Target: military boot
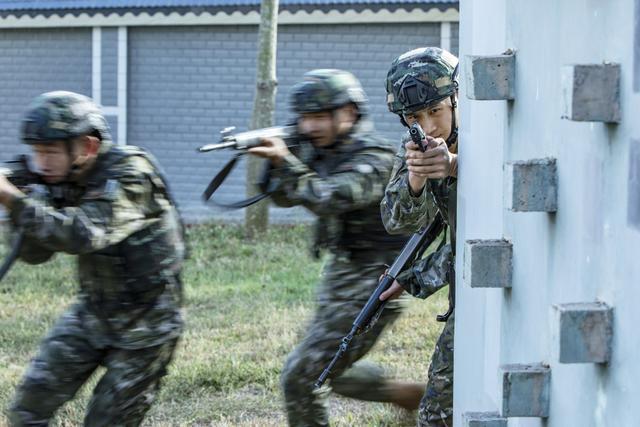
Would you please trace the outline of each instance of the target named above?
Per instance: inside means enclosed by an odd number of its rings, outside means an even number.
[[[426,384],[422,383],[417,383],[394,381],[389,381],[387,384],[389,396],[390,397],[389,402],[409,411],[417,410],[419,406],[426,389]]]

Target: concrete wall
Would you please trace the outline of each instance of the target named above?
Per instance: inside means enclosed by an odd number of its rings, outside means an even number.
[[[461,2],[460,53],[464,55],[497,55],[509,48],[516,49],[515,101],[480,101],[465,99],[469,88],[462,84],[461,129],[458,254],[463,254],[466,239],[506,239],[513,244],[513,280],[511,289],[470,288],[462,279],[463,256],[457,259],[458,275],[455,356],[455,426],[463,425],[462,414],[469,411],[501,411],[503,401],[500,365],[518,363],[547,365],[551,368],[550,409],[548,418],[509,418],[508,426],[589,427],[638,425],[634,407],[640,387],[637,381],[640,371],[635,360],[640,348],[633,329],[640,319],[634,303],[640,298],[638,253],[640,233],[637,223],[640,188],[638,142],[640,126],[634,119],[640,106],[637,92],[633,92],[634,54],[640,42],[635,36],[633,0],[601,1],[528,1],[488,0],[480,6],[478,2]],[[563,120],[561,68],[569,64],[602,64],[604,60],[621,64],[621,120],[619,124]],[[613,307],[613,341],[609,364],[560,364],[558,360],[558,323],[553,304],[602,301]],[[507,177],[502,166],[509,162],[547,157],[557,158],[558,182],[558,212],[511,212],[504,203]],[[463,74],[470,63],[463,60]]]

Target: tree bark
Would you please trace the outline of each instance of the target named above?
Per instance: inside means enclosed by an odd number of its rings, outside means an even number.
[[[256,89],[250,128],[255,129],[272,126],[275,107],[275,99],[277,82],[276,75],[277,20],[279,4],[279,0],[261,0],[261,19],[259,27]],[[247,238],[253,238],[258,234],[266,231],[269,220],[269,200],[264,200],[247,208],[245,214],[245,233]],[[246,194],[248,198],[259,193],[256,183],[263,167],[264,161],[254,156],[248,156],[246,174]]]

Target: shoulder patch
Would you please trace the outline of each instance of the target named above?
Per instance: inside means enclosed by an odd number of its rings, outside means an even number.
[[[373,166],[369,164],[365,163],[360,163],[362,164],[357,164],[354,169],[358,172],[364,174],[369,174],[373,172],[374,170]]]

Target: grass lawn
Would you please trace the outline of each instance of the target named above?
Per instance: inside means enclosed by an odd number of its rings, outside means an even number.
[[[191,256],[186,265],[183,278],[186,286],[186,330],[159,397],[146,419],[145,426],[286,426],[279,387],[279,373],[287,354],[294,346],[313,308],[315,284],[319,282],[322,264],[308,256],[309,230],[304,226],[289,227],[273,226],[262,241],[251,243],[243,240],[240,226],[198,225],[189,229]],[[0,285],[0,406],[5,410],[9,406],[14,390],[45,332],[72,301],[76,290],[75,260],[70,257],[58,255],[45,265],[33,266],[17,263]],[[446,311],[446,288],[427,301],[413,300],[406,314],[389,330],[368,357],[383,364],[397,377],[407,380],[424,381],[434,343],[443,325],[435,321],[435,314]],[[387,405],[336,397],[330,399],[332,426],[413,426],[415,416]],[[82,424],[83,413],[99,371],[74,399],[58,411],[53,426],[77,426]],[[8,424],[6,418],[0,413],[0,425]]]

